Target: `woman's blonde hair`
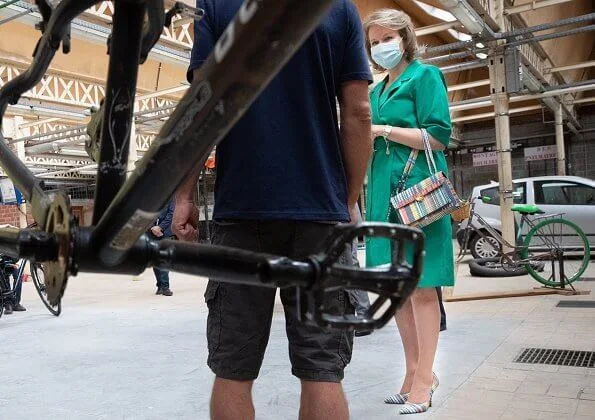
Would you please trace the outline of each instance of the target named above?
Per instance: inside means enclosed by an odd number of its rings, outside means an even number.
[[[381,26],[398,32],[403,40],[404,50],[404,57],[409,61],[413,60],[418,53],[418,47],[416,35],[410,17],[405,13],[395,9],[380,9],[370,14],[364,21],[365,41],[366,51],[374,69],[381,71],[385,70],[376,64],[371,57],[371,46],[369,36],[369,29],[375,25]]]

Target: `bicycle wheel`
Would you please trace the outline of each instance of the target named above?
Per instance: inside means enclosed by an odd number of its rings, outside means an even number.
[[[59,316],[61,312],[61,302],[54,306],[51,305],[48,300],[45,285],[45,278],[44,269],[41,264],[30,262],[31,274],[32,278],[36,289],[42,301],[47,309],[55,316]]]
[[[528,233],[525,239],[521,257],[533,261],[541,261],[545,263],[543,271],[538,272],[531,263],[525,266],[529,274],[537,281],[547,286],[554,287],[561,286],[561,265],[559,261],[563,261],[564,277],[564,284],[569,284],[579,279],[586,269],[589,263],[590,255],[589,243],[585,234],[576,224],[564,219],[549,219],[541,222],[534,226]]]

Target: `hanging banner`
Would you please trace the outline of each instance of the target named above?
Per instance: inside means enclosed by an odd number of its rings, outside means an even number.
[[[1,196],[2,204],[13,204],[17,203],[17,197],[14,185],[12,181],[8,178],[0,179],[0,192]]]
[[[496,150],[491,152],[473,153],[472,156],[473,162],[473,166],[476,167],[486,166],[497,165],[497,154]]]
[[[557,156],[556,147],[555,145],[547,145],[549,146],[530,147],[524,149],[524,155],[525,161],[535,161],[552,159],[556,159]]]

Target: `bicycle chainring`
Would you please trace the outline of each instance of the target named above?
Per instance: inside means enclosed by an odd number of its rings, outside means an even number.
[[[57,260],[43,263],[45,267],[45,289],[49,303],[53,306],[57,306],[60,302],[66,288],[69,271],[69,267],[71,266],[73,245],[71,231],[74,224],[74,220],[70,212],[69,199],[63,192],[57,193],[49,211],[46,226],[46,231],[55,235],[59,244]]]

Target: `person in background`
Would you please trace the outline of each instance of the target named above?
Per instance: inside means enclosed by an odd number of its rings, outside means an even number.
[[[154,224],[149,230],[150,235],[155,239],[159,240],[164,239],[169,239],[174,237],[171,227],[175,208],[175,203],[173,199],[171,199],[162,211],[159,217]],[[169,271],[163,270],[157,268],[153,268],[156,279],[156,286],[157,288],[156,295],[171,296],[174,294],[170,289],[169,278]]]
[[[16,260],[6,255],[2,255],[0,258],[0,263],[2,267],[4,279],[6,283],[6,288],[10,288],[10,284],[9,279],[11,275],[13,278],[13,286],[12,286],[14,293],[12,301],[4,303],[4,313],[8,315],[14,312],[19,312],[26,311],[26,308],[21,304],[22,282],[18,282],[18,271],[19,267]]]
[[[370,91],[373,123],[372,136],[374,150],[368,177],[367,219],[374,221],[399,222],[390,206],[389,198],[398,185],[412,150],[424,150],[421,128],[427,131],[438,170],[448,173],[444,150],[448,146],[452,130],[445,79],[438,68],[420,63],[416,58],[417,44],[414,28],[408,15],[395,9],[382,9],[371,14],[365,21],[366,48],[376,70],[388,72],[388,76]],[[399,391],[385,399],[386,404],[405,404],[400,410],[400,414],[413,414],[427,411],[431,405],[432,396],[438,385],[438,379],[433,371],[440,327],[440,308],[436,287],[454,285],[454,263],[451,219],[449,215],[423,228],[425,239],[425,258],[422,276],[415,291],[395,316],[403,344],[406,362],[406,375]],[[390,242],[367,238],[367,266],[375,266],[388,263],[392,259]],[[431,176],[424,152],[418,156],[405,186],[408,188]]]
[[[212,243],[300,259],[317,252],[336,224],[357,220],[354,210],[362,185],[371,151],[368,86],[372,79],[364,47],[363,31],[357,10],[351,0],[336,0],[325,18],[216,148],[217,169]],[[207,321],[208,365],[216,375],[211,400],[211,418],[249,420],[255,417],[252,395],[253,382],[258,377],[269,338],[277,290],[250,286],[209,281],[205,294],[209,312]],[[301,323],[296,317],[298,308],[295,288],[279,290],[284,307],[292,373],[301,380],[300,419],[349,419],[348,406],[341,383],[346,365],[350,362],[353,333],[326,329]],[[189,75],[196,80],[201,77],[200,69],[242,4],[243,0],[199,0],[196,5],[205,10],[205,17],[195,25],[195,39]],[[195,206],[192,199],[196,179],[194,175],[177,191],[173,230],[180,239],[194,240],[196,232]],[[326,293],[325,302],[331,313],[341,315],[355,312],[344,289]],[[344,264],[352,264],[351,255],[346,252],[341,259]],[[337,111],[337,99],[340,107],[340,129]]]
[[[350,300],[355,309],[355,314],[360,316],[365,315],[370,307],[370,302],[368,293],[364,290],[355,289],[348,292]],[[356,237],[352,244],[352,259],[353,265],[358,267],[360,266],[358,256],[358,240]],[[355,336],[358,337],[366,336],[372,333],[372,331],[363,331],[355,330]],[[361,223],[362,219],[361,212],[357,204],[356,209],[357,220],[356,218],[355,223]]]

